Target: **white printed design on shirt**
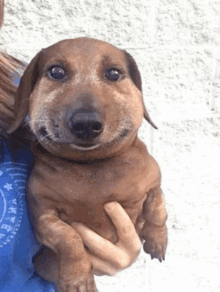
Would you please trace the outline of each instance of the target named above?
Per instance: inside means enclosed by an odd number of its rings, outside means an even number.
[[[10,162],[1,164],[0,177],[0,248],[10,243],[10,242],[14,237],[19,229],[23,213],[23,205],[22,198],[25,194],[25,186],[27,178],[27,165],[18,163],[12,163]]]

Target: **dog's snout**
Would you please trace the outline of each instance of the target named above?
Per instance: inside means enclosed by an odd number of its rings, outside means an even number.
[[[101,114],[100,114],[95,111],[90,111],[80,110],[75,113],[72,114],[69,119],[71,132],[78,138],[84,140],[89,140],[94,138],[101,134],[101,133],[103,129],[103,123]]]

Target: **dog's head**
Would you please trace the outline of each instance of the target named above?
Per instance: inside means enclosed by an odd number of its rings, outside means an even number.
[[[15,101],[15,120],[8,132],[12,132],[18,128],[27,116],[30,128],[40,144],[47,150],[53,154],[72,159],[84,159],[108,157],[130,145],[135,139],[143,117],[154,127],[156,128],[149,116],[143,102],[140,73],[134,60],[127,52],[119,49],[105,42],[87,38],[80,38],[71,40],[64,40],[43,50],[35,56],[27,68],[21,80]]]

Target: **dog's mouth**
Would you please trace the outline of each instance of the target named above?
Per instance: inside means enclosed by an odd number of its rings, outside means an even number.
[[[93,143],[76,143],[77,146],[82,147],[83,147],[87,148],[92,147],[96,145]]]
[[[59,137],[62,136],[56,132],[52,134],[48,131],[45,125],[44,125],[39,128],[38,132],[39,142],[41,142],[45,141],[46,143],[53,142],[57,144],[63,144],[68,145],[73,149],[86,151],[95,149],[101,147],[101,146],[100,142],[92,140],[84,140],[75,138],[71,135],[68,135],[66,138],[62,137],[64,138]],[[119,142],[119,141],[123,139],[129,134],[130,130],[126,127],[121,130],[119,135],[118,135],[112,140],[105,143],[105,144],[109,146]]]
[[[74,148],[82,150],[91,150],[96,148],[99,147],[100,144],[94,142],[86,141],[72,141],[72,139],[71,138],[68,142],[67,140],[63,141],[62,141],[57,133],[56,132],[53,139],[53,135],[48,132],[45,126],[41,126],[38,132],[40,138],[39,141],[44,141],[53,142],[59,144],[63,144],[70,145]],[[77,140],[79,140],[78,138]]]
[[[92,150],[97,148],[101,145],[100,144],[88,143],[77,143],[75,144],[71,144],[72,147],[76,149],[83,150]]]

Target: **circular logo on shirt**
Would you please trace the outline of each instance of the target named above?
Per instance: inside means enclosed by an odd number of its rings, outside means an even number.
[[[2,247],[10,242],[14,237],[19,229],[23,213],[23,208],[22,197],[25,193],[25,185],[27,177],[26,166],[22,164],[17,164],[9,162],[10,163],[4,163],[0,165],[0,247]]]

